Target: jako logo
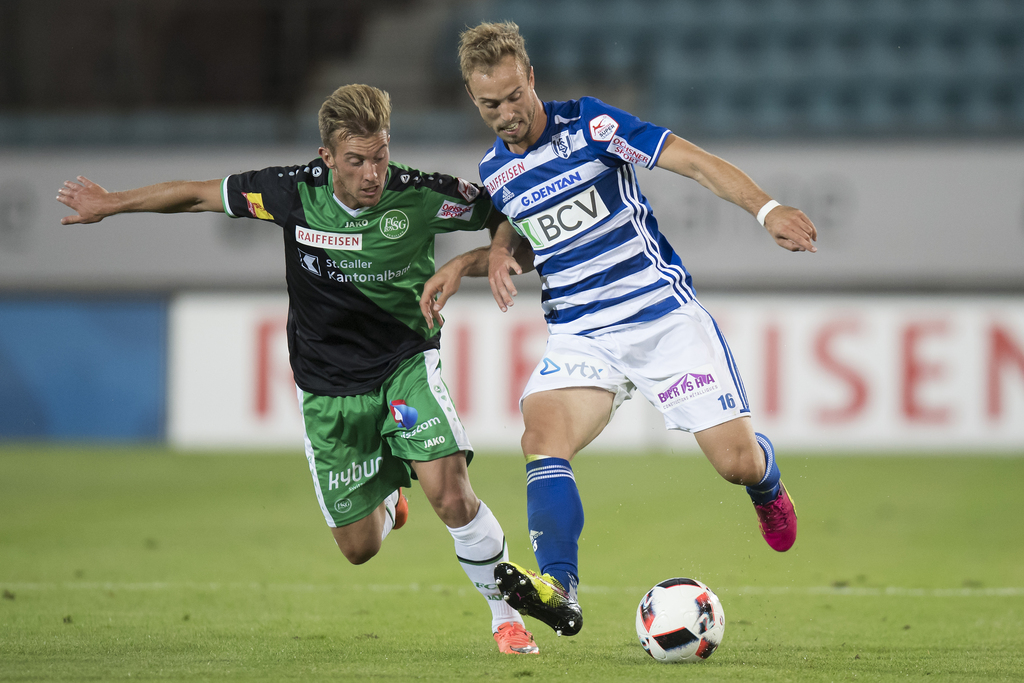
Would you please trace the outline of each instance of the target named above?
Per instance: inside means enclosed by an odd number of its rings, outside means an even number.
[[[444,444],[447,438],[443,435],[435,438],[429,439],[424,443],[427,448],[432,448],[439,445]]]
[[[401,210],[393,209],[386,212],[382,217],[380,221],[380,229],[383,235],[390,239],[397,239],[403,236],[408,231],[410,224],[408,216]]]
[[[405,429],[410,429],[415,426],[418,418],[418,412],[415,408],[406,405],[404,400],[394,400],[390,402],[390,408],[393,419]]]

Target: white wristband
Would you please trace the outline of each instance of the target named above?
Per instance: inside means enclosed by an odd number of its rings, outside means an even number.
[[[766,217],[770,211],[779,206],[780,206],[779,201],[771,200],[764,204],[757,214],[757,220],[764,228]]]

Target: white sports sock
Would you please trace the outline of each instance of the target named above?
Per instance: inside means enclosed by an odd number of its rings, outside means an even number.
[[[454,529],[447,527],[454,540],[457,557],[466,574],[477,589],[487,601],[492,613],[492,633],[497,631],[498,626],[504,623],[513,622],[523,625],[522,617],[503,600],[494,579],[494,570],[498,562],[509,560],[504,534],[498,521],[482,500],[477,515],[470,523],[463,527]]]
[[[382,542],[393,529],[395,521],[396,512],[396,508],[399,498],[399,491],[397,490],[390,495],[384,500],[385,512],[384,524],[381,537]]]

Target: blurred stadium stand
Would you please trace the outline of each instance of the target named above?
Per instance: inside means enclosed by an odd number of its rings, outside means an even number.
[[[615,92],[613,99],[646,118],[701,137],[777,138],[1017,136],[1024,132],[1024,2],[1009,0],[508,0],[483,3],[478,10],[481,17],[513,19],[520,25],[542,84],[555,84],[572,96],[581,87]]]
[[[476,0],[92,0],[5,0],[0,6],[0,144],[244,142],[256,136],[272,143],[316,139],[310,113],[334,86],[357,79],[385,86],[396,100],[396,127],[406,139],[459,140],[482,134],[465,103],[455,53],[458,31],[483,19],[516,21],[526,36],[544,99],[594,94],[692,137],[753,139],[920,138],[927,139],[1020,137],[1024,132],[1024,3],[1019,0]]]

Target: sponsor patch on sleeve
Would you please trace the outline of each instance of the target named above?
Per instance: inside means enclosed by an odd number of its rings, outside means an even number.
[[[458,191],[467,202],[471,202],[475,200],[479,194],[479,190],[475,185],[464,179],[458,177]]]
[[[649,166],[651,160],[651,156],[639,150],[632,146],[623,138],[617,135],[613,137],[609,147],[610,152],[618,156],[628,163],[637,164],[645,166]]]
[[[436,217],[444,219],[454,218],[464,220],[470,220],[475,206],[469,206],[445,200],[436,215]]]
[[[610,116],[606,114],[602,114],[590,120],[589,126],[592,139],[596,141],[600,141],[604,142],[612,140],[618,128],[618,123]]]
[[[241,194],[246,200],[249,213],[253,218],[268,220],[274,220],[274,216],[265,209],[261,193],[243,192]]]

